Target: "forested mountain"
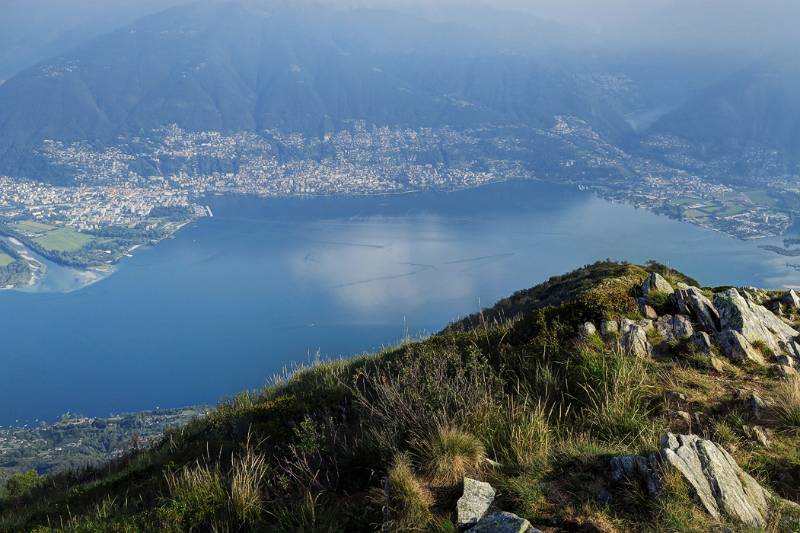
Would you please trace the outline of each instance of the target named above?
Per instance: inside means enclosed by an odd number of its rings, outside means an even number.
[[[120,136],[140,135],[172,122],[187,130],[258,131],[273,128],[316,135],[338,129],[345,121],[361,119],[373,124],[415,127],[474,126],[486,123],[519,123],[540,127],[550,127],[556,114],[582,117],[611,139],[622,139],[631,131],[619,112],[597,100],[604,97],[552,56],[551,35],[543,43],[545,25],[530,17],[495,14],[494,24],[508,24],[507,38],[482,32],[465,23],[446,22],[380,9],[338,9],[321,5],[310,12],[292,3],[260,2],[229,2],[181,6],[145,18],[61,56],[27,70],[0,86],[0,171],[12,174],[36,174],[36,150],[45,139],[110,143]]]

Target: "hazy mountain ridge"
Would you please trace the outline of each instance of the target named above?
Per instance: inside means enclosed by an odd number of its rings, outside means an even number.
[[[343,121],[362,119],[376,124],[416,127],[468,127],[488,123],[519,123],[548,128],[556,114],[576,115],[593,123],[597,129],[615,139],[623,139],[630,131],[623,118],[602,105],[570,75],[543,54],[518,52],[465,26],[432,22],[383,10],[326,10],[310,18],[288,7],[265,13],[247,2],[178,7],[143,19],[60,58],[29,69],[0,86],[0,170],[12,175],[37,174],[41,162],[34,153],[44,139],[112,144],[119,135],[131,137],[174,122],[187,130],[256,131],[273,128],[318,135],[339,129]]]

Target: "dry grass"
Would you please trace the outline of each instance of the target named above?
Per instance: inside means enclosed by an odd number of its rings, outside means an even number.
[[[773,392],[775,397],[775,411],[781,421],[790,428],[795,430],[800,429],[800,377],[794,377],[782,382],[776,386]]]
[[[388,512],[389,524],[385,524],[392,531],[425,531],[433,518],[430,508],[433,502],[431,494],[416,476],[412,468],[410,458],[405,454],[399,454],[395,459],[391,468],[388,473],[384,491],[384,495],[388,501],[384,503]]]
[[[244,453],[238,457],[232,460],[232,466],[230,488],[230,501],[233,512],[240,521],[244,523],[254,522],[260,518],[262,511],[262,500],[261,489],[269,470],[269,466],[265,457],[254,450],[248,434]]]
[[[432,484],[438,486],[453,486],[461,482],[466,475],[478,475],[485,463],[485,448],[481,441],[472,434],[453,427],[438,427],[433,435],[419,444],[420,454],[425,466],[425,470]]]

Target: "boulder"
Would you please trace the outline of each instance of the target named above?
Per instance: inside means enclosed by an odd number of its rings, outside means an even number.
[[[622,349],[626,354],[637,357],[650,357],[652,353],[652,347],[647,338],[647,334],[645,328],[637,324],[635,324],[628,327],[624,333],[621,340],[621,345]]]
[[[595,326],[592,322],[585,322],[579,326],[579,335],[582,337],[590,337],[596,334],[597,330]]]
[[[612,481],[619,483],[626,480],[640,483],[644,488],[647,494],[652,497],[657,496],[661,490],[661,484],[658,472],[658,458],[654,453],[648,457],[636,455],[625,455],[612,458],[610,462]]]
[[[792,289],[782,294],[780,300],[781,302],[786,305],[790,308],[796,310],[800,309],[800,298],[796,292]]]
[[[753,347],[747,339],[737,331],[733,330],[725,330],[720,332],[716,335],[716,339],[721,351],[726,357],[732,361],[739,362],[748,360],[762,365],[766,363],[761,353]]]
[[[720,327],[719,314],[714,306],[708,298],[696,287],[686,287],[675,291],[672,295],[672,300],[675,305],[681,314],[694,318],[704,331],[711,333],[719,331]]]
[[[652,291],[662,292],[668,294],[672,294],[674,290],[667,280],[657,273],[652,272],[643,283],[641,287],[641,291],[644,296],[647,296]]]
[[[725,517],[739,521],[753,528],[764,528],[766,524],[765,516],[768,510],[768,493],[750,476],[742,470],[731,456],[721,447],[710,441],[702,439],[695,435],[678,435],[667,433],[661,437],[661,458],[663,463],[675,467],[692,488],[702,506],[716,519]]]
[[[678,315],[664,315],[658,318],[654,325],[664,341],[670,341],[674,339],[678,339],[690,336],[694,334],[694,329],[688,317],[684,315],[676,314]]]
[[[785,351],[800,333],[762,306],[742,297],[734,287],[715,295],[714,303],[718,311],[721,329],[735,330],[751,343],[758,342],[762,343],[776,354]]]
[[[469,478],[464,478],[464,483],[463,494],[457,502],[457,525],[461,527],[474,525],[485,516],[493,503],[496,495],[495,490],[489,483],[483,482]]]
[[[467,531],[474,533],[541,533],[541,531],[532,527],[530,523],[525,519],[508,512],[496,512],[485,517],[481,520],[473,527]]]
[[[704,332],[696,332],[691,336],[691,341],[694,346],[699,352],[707,354],[711,354],[713,346],[710,336]]]

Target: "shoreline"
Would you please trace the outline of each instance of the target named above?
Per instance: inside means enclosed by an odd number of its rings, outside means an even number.
[[[120,250],[118,259],[105,265],[78,266],[42,256],[16,237],[5,233],[0,234],[0,238],[10,239],[20,255],[33,269],[31,280],[27,285],[3,287],[0,290],[8,290],[24,292],[72,292],[87,287],[105,279],[117,271],[124,258],[131,258],[140,250],[157,246],[165,239],[173,238],[188,225],[201,219],[215,217],[210,205],[202,203],[213,196],[251,198],[265,201],[289,199],[350,198],[385,197],[429,193],[450,194],[478,189],[487,186],[509,183],[532,182],[564,187],[586,193],[606,202],[623,204],[639,209],[643,209],[658,216],[724,235],[745,242],[755,242],[778,238],[785,238],[791,232],[785,232],[779,235],[743,236],[706,224],[700,224],[692,220],[675,217],[659,212],[655,209],[618,198],[610,197],[595,187],[582,184],[567,183],[536,177],[516,177],[518,178],[489,180],[484,182],[457,187],[443,188],[421,188],[367,192],[361,193],[327,194],[308,193],[273,196],[247,193],[219,194],[206,193],[197,195],[198,204],[204,212],[202,216],[194,216],[177,224],[172,230],[161,238],[149,242],[136,244],[124,251]],[[83,281],[65,290],[40,290],[48,275],[48,261],[59,268],[72,271],[77,277],[84,278]],[[779,256],[784,254],[776,250],[776,246],[769,245],[765,249]]]

